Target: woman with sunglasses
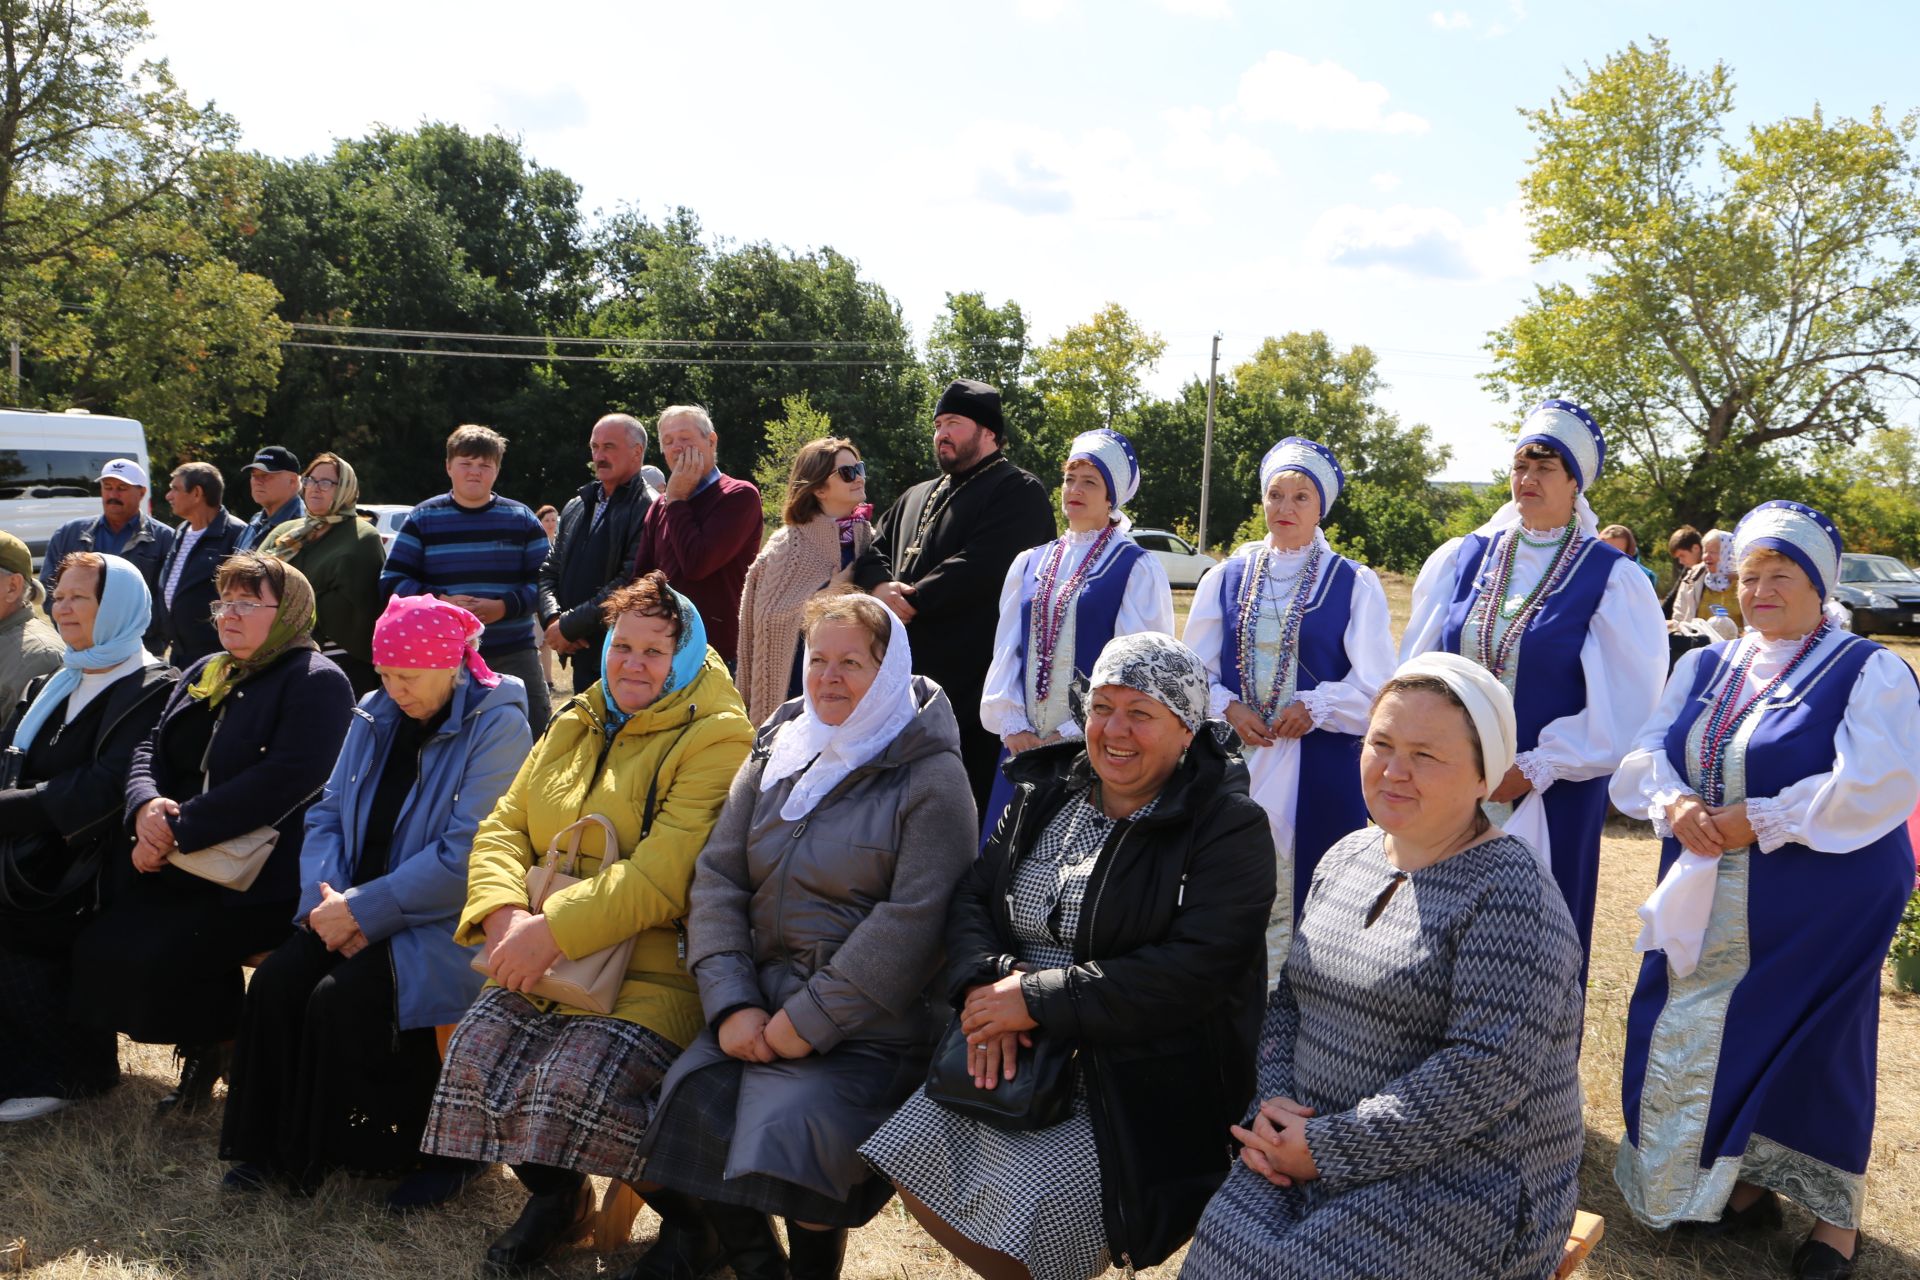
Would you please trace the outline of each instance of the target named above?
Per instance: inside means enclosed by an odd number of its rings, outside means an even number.
[[[317,613],[312,635],[317,648],[347,675],[357,699],[381,686],[372,661],[372,630],[385,602],[379,582],[386,558],[376,528],[357,514],[359,486],[354,470],[345,460],[330,452],[317,455],[303,472],[301,494],[306,515],[279,525],[269,533],[259,549],[283,561],[295,562],[313,587]]]
[[[853,562],[872,543],[871,507],[865,496],[865,466],[852,440],[828,436],[805,443],[796,455],[790,472],[782,526],[770,538],[748,570],[741,594],[736,681],[755,727],[765,723],[784,702],[801,695],[803,642],[802,614],[807,601],[825,587],[849,581]]]

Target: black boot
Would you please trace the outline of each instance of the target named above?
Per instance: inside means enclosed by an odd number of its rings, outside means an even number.
[[[758,1210],[712,1201],[701,1201],[702,1207],[717,1234],[721,1246],[737,1280],[788,1280],[789,1274],[786,1257],[782,1251],[768,1216]]]
[[[838,1280],[845,1255],[847,1233],[845,1229],[810,1230],[796,1224],[790,1217],[786,1223],[790,1258],[789,1264],[792,1280]]]
[[[665,1188],[644,1195],[645,1202],[658,1213],[662,1220],[657,1239],[631,1267],[618,1280],[698,1280],[723,1266],[727,1259],[713,1225],[705,1213],[703,1203],[696,1198]]]
[[[172,1115],[188,1116],[200,1113],[210,1104],[214,1081],[226,1075],[230,1067],[232,1051],[231,1042],[189,1046],[176,1048],[176,1058],[183,1062],[179,1084],[155,1104],[155,1115],[161,1117]]]
[[[581,1238],[584,1234],[592,1208],[591,1184],[582,1177],[578,1185],[531,1196],[516,1222],[487,1248],[486,1263],[490,1268],[513,1273],[525,1273],[557,1248]]]

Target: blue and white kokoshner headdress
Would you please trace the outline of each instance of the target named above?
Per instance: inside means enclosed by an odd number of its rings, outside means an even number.
[[[1599,478],[1604,464],[1606,449],[1604,437],[1593,417],[1583,408],[1571,400],[1555,398],[1545,401],[1528,415],[1515,442],[1515,450],[1532,443],[1543,444],[1555,450],[1562,458],[1580,491],[1584,492]]]
[[[1139,488],[1140,471],[1136,453],[1127,438],[1110,428],[1100,428],[1077,435],[1071,443],[1068,461],[1083,460],[1092,464],[1105,479],[1109,502],[1116,512],[1135,496]]]
[[[1760,546],[1784,553],[1807,573],[1823,599],[1837,579],[1843,541],[1838,529],[1825,514],[1805,504],[1776,499],[1752,509],[1735,528],[1732,564],[1737,567],[1749,551]]]
[[[1262,496],[1275,473],[1287,470],[1301,471],[1314,483],[1321,499],[1321,514],[1322,520],[1337,500],[1344,485],[1344,472],[1330,450],[1318,442],[1299,437],[1287,437],[1271,448],[1261,462],[1259,474]]]

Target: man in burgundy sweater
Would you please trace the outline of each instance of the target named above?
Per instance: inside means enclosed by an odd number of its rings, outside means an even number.
[[[671,472],[665,489],[647,510],[633,566],[635,577],[658,568],[699,610],[710,643],[732,669],[736,661],[739,607],[745,575],[759,551],[764,524],[760,493],[753,483],[721,474],[716,465],[717,436],[709,414],[700,406],[674,405],[660,413],[657,438]]]

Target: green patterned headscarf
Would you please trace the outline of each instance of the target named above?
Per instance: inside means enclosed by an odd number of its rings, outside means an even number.
[[[190,697],[214,707],[237,685],[291,650],[316,648],[310,636],[316,619],[314,592],[308,579],[296,568],[272,556],[244,553],[228,560],[244,558],[256,562],[278,601],[269,633],[260,647],[246,659],[239,659],[223,650],[209,660],[188,689]]]

